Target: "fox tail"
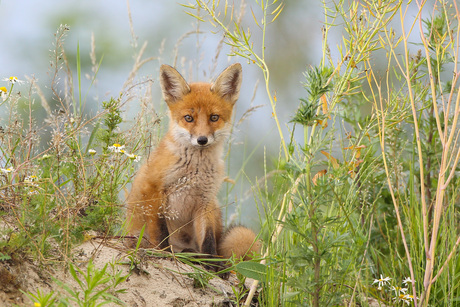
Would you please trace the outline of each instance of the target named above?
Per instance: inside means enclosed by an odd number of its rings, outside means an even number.
[[[234,255],[237,259],[248,260],[253,258],[254,254],[260,254],[261,244],[259,240],[256,240],[256,236],[254,232],[250,229],[246,227],[242,226],[231,226],[226,230],[222,236],[218,245],[218,254],[224,258],[227,259]]]

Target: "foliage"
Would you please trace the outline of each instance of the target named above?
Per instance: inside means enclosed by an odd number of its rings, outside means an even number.
[[[69,265],[69,271],[73,279],[77,284],[76,288],[67,283],[54,279],[54,280],[63,291],[53,291],[47,294],[42,293],[39,289],[36,293],[25,293],[36,305],[44,307],[47,306],[82,306],[86,307],[95,306],[101,306],[110,303],[114,303],[118,305],[125,305],[115,294],[126,292],[126,289],[115,289],[130,276],[128,275],[122,275],[121,271],[116,271],[116,264],[110,263],[112,273],[107,272],[109,262],[101,269],[97,269],[91,262],[87,264],[86,272],[72,264]]]
[[[81,92],[80,61],[77,57],[78,96],[74,97],[73,79],[64,49],[64,39],[70,27],[61,26],[55,35],[54,49],[51,53],[52,62],[50,66],[51,84],[49,93],[44,93],[34,79],[24,81],[12,76],[4,81],[10,85],[8,89],[2,87],[0,124],[2,128],[0,151],[0,215],[9,226],[4,233],[6,240],[0,241],[0,250],[7,255],[23,252],[32,254],[40,260],[53,259],[67,259],[72,244],[82,241],[89,231],[106,236],[115,234],[120,231],[122,221],[120,193],[134,174],[134,167],[141,157],[134,153],[144,148],[147,141],[146,130],[152,128],[155,122],[135,122],[130,130],[119,132],[124,104],[136,97],[129,92],[134,89],[142,91],[142,85],[150,82],[132,85],[118,97],[102,102],[102,111],[93,117],[84,112],[85,96]],[[57,84],[63,77],[70,86],[64,94]],[[93,69],[92,84],[96,79],[99,65],[95,63]],[[43,109],[35,107],[34,102],[38,95]],[[55,105],[50,105],[45,94],[52,95]],[[141,52],[136,60],[141,62]],[[139,69],[139,63],[135,63],[135,69]],[[126,85],[133,83],[132,77]],[[57,244],[59,249],[50,248]],[[40,116],[46,117],[39,121]],[[40,114],[45,109],[46,114]]]
[[[114,294],[124,292],[125,289],[114,290],[119,284],[127,279],[129,275],[122,276],[120,271],[119,271],[113,275],[106,274],[108,263],[101,269],[96,269],[92,263],[89,263],[85,272],[72,264],[69,265],[69,270],[73,278],[78,284],[78,290],[75,290],[70,286],[57,280],[54,281],[66,292],[66,298],[60,300],[66,305],[74,305],[69,302],[73,302],[80,306],[100,306],[112,302],[123,306],[123,302],[118,299]],[[109,291],[109,290],[115,291],[113,295]]]
[[[451,305],[459,299],[457,248],[460,241],[458,222],[458,175],[459,149],[458,110],[460,106],[458,79],[459,12],[456,4],[449,1],[436,2],[433,6],[393,0],[382,2],[350,2],[324,3],[323,56],[319,65],[307,70],[305,86],[308,97],[300,99],[300,106],[290,122],[303,126],[304,140],[299,142],[292,136],[289,145],[279,128],[281,143],[285,156],[277,162],[276,176],[270,176],[273,189],[268,182],[255,186],[264,222],[263,231],[266,246],[262,264],[266,266],[266,278],[256,278],[262,281],[262,295],[258,301],[263,305],[297,305],[315,306],[363,304],[371,296],[385,304],[425,306],[433,304]],[[266,47],[264,38],[258,54],[252,37],[255,31],[244,30],[237,19],[228,27],[226,12],[236,8],[197,0],[195,5],[189,5],[191,15],[223,32],[235,55],[248,59],[262,68],[275,121],[278,125],[275,100],[270,91],[269,67],[262,61]],[[250,9],[262,38],[267,35],[267,17],[271,11],[279,13],[284,4],[277,1],[259,1],[260,12]],[[345,33],[333,52],[329,45],[334,33],[343,29]],[[412,33],[418,31],[421,37],[421,50],[413,50]],[[396,283],[386,289],[382,283],[389,281],[406,281],[406,289]],[[253,285],[245,306],[249,305],[259,281]],[[431,18],[422,19],[424,11],[435,12]],[[378,70],[378,63],[384,63],[385,70]]]

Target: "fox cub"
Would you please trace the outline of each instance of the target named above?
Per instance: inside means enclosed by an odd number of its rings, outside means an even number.
[[[223,232],[221,212],[218,203],[217,194],[224,177],[224,166],[222,158],[224,143],[230,132],[233,107],[238,98],[242,79],[242,69],[239,63],[230,66],[220,74],[214,83],[188,83],[175,69],[167,65],[162,65],[160,71],[160,83],[164,99],[168,105],[170,122],[168,131],[148,160],[140,169],[133,183],[132,189],[127,199],[128,231],[130,235],[138,235],[145,224],[143,247],[170,248],[175,252],[188,251],[230,258],[232,254],[246,260],[254,252],[258,252],[260,245],[252,231],[242,226],[235,226]]]

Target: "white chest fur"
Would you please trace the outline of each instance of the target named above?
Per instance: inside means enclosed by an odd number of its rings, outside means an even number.
[[[223,162],[220,157],[221,155],[221,149],[213,147],[207,148],[185,147],[181,148],[176,148],[177,160],[171,167],[166,178],[166,183],[164,187],[164,201],[162,205],[162,214],[166,221],[169,234],[169,243],[175,252],[189,249],[197,251],[200,250],[198,241],[191,239],[196,237],[193,222],[197,215],[211,208],[210,206],[217,206],[217,194],[223,179]]]
[[[219,189],[223,179],[223,162],[220,157],[220,149],[213,146],[208,148],[198,148],[190,146],[191,147],[176,147],[178,159],[171,167],[166,178],[166,183],[164,188],[165,198],[165,202],[162,209],[164,217],[169,220],[176,220],[180,215],[181,219],[180,223],[187,223],[192,218],[191,213],[206,205],[211,201],[215,201]]]

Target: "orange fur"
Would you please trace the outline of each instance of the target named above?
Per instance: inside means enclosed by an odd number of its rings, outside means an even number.
[[[218,254],[224,258],[229,258],[233,255],[244,260],[250,260],[254,254],[258,254],[260,251],[261,245],[260,241],[256,240],[253,231],[245,227],[241,226],[236,226],[231,228],[224,234],[222,239],[219,243],[218,248]]]
[[[168,106],[170,119],[169,130],[156,149],[139,171],[133,183],[132,189],[127,199],[127,221],[129,235],[138,235],[145,224],[143,247],[169,247],[175,252],[192,251],[228,257],[235,253],[237,257],[244,257],[248,251],[256,251],[259,243],[254,244],[255,234],[247,228],[237,227],[231,229],[222,237],[223,231],[221,213],[216,196],[224,178],[224,169],[221,157],[225,140],[230,133],[233,107],[239,95],[242,73],[240,64],[234,64],[227,68],[216,80],[214,84],[204,83],[187,83],[175,69],[166,65],[161,66],[160,78],[163,96]]]

